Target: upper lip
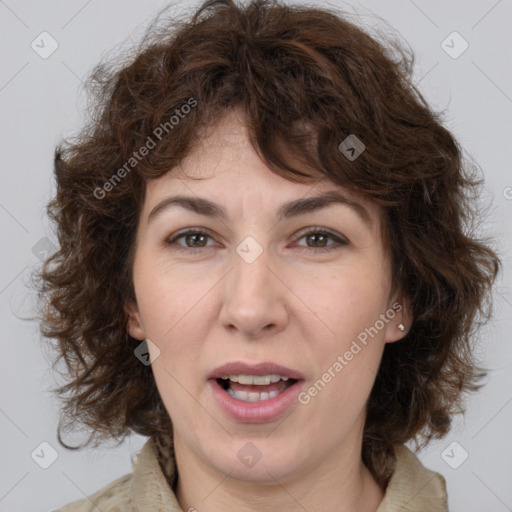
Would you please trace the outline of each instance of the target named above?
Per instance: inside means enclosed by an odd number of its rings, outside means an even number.
[[[292,379],[299,380],[304,378],[302,374],[298,371],[294,370],[273,362],[263,362],[256,364],[252,364],[236,361],[234,362],[230,362],[216,368],[208,375],[208,379],[217,379],[227,375],[250,375],[257,376],[274,374],[287,377]]]

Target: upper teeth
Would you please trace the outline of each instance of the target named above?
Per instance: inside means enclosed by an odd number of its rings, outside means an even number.
[[[246,385],[252,385],[250,384],[261,385],[266,385],[277,382],[280,380],[287,381],[288,377],[275,374],[267,375],[256,376],[252,375],[241,375],[226,375],[222,376],[222,379],[228,379],[233,382],[235,382]]]

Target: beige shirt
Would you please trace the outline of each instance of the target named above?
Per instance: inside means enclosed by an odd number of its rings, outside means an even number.
[[[160,467],[152,439],[149,439],[139,453],[132,473],[123,476],[89,497],[66,505],[54,512],[98,512],[98,508],[102,512],[151,512],[155,511],[184,512],[180,507],[176,497]],[[384,498],[376,512],[448,512],[446,486],[445,479],[439,474],[425,468],[413,452],[404,446],[397,446],[395,450],[397,461],[396,469],[387,487]]]

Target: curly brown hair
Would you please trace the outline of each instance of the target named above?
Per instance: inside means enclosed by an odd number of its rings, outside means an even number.
[[[371,36],[340,11],[285,5],[273,0],[254,0],[242,7],[229,0],[208,0],[187,20],[169,20],[160,14],[135,50],[97,65],[88,82],[92,93],[91,116],[78,136],[63,141],[55,150],[54,168],[57,190],[46,211],[57,227],[59,250],[47,260],[37,277],[40,301],[41,331],[45,338],[56,340],[54,368],[63,358],[67,382],[56,390],[64,403],[57,433],[61,445],[76,450],[62,441],[61,430],[81,424],[93,430],[86,444],[110,437],[122,440],[131,431],[150,437],[171,427],[150,369],[133,356],[138,341],[128,335],[126,301],[135,299],[132,277],[134,239],[147,181],[171,171],[194,147],[201,127],[216,123],[227,111],[238,106],[244,113],[252,145],[272,171],[296,183],[306,183],[321,177],[364,195],[382,206],[386,245],[392,257],[392,283],[410,300],[414,321],[407,335],[398,342],[387,344],[369,401],[363,440],[363,460],[379,483],[386,484],[394,466],[393,445],[420,439],[425,443],[448,432],[452,415],[463,410],[463,394],[477,389],[484,372],[477,365],[473,351],[478,327],[491,316],[491,288],[502,264],[487,239],[477,238],[475,197],[483,180],[477,178],[477,165],[464,158],[460,146],[412,82],[413,52],[396,38]],[[338,147],[350,133],[365,143],[366,150],[352,162]],[[137,152],[151,140],[154,144],[150,151]],[[179,115],[179,125],[169,120]]]

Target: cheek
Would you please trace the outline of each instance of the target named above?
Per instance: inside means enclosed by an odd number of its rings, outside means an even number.
[[[354,265],[335,274],[331,273],[323,279],[317,277],[315,286],[305,286],[301,289],[307,298],[303,301],[313,310],[315,323],[310,325],[312,335],[308,338],[314,341],[312,366],[314,367],[314,377],[313,388],[306,390],[311,396],[311,400],[318,400],[317,405],[336,410],[341,414],[357,414],[363,406],[370,392],[378,370],[384,347],[385,323],[380,318],[387,310],[387,286],[386,276],[379,266],[365,266],[364,271]]]
[[[367,328],[374,325],[380,314],[384,313],[387,306],[387,278],[380,266],[363,265],[359,266],[355,264],[343,268],[336,272],[330,271],[324,275],[318,274],[312,279],[304,279],[295,280],[294,291],[306,307],[303,314],[313,317],[321,331],[325,333],[326,338],[341,346],[358,335]]]
[[[329,430],[337,435],[344,435],[364,412],[365,407],[376,377],[382,355],[384,345],[381,340],[375,338],[365,344],[354,338],[347,338],[338,341],[337,346],[331,346],[320,354],[316,353],[316,357],[322,360],[318,370],[302,398],[302,403],[308,403],[311,407],[308,413],[308,421],[313,429]]]
[[[210,287],[201,275],[193,276],[165,265],[158,264],[158,261],[149,261],[149,255],[143,255],[140,259],[134,273],[134,283],[137,294],[137,300],[143,323],[148,337],[152,339],[158,346],[165,345],[176,338],[175,333],[190,323],[190,317],[203,307],[205,295]]]

